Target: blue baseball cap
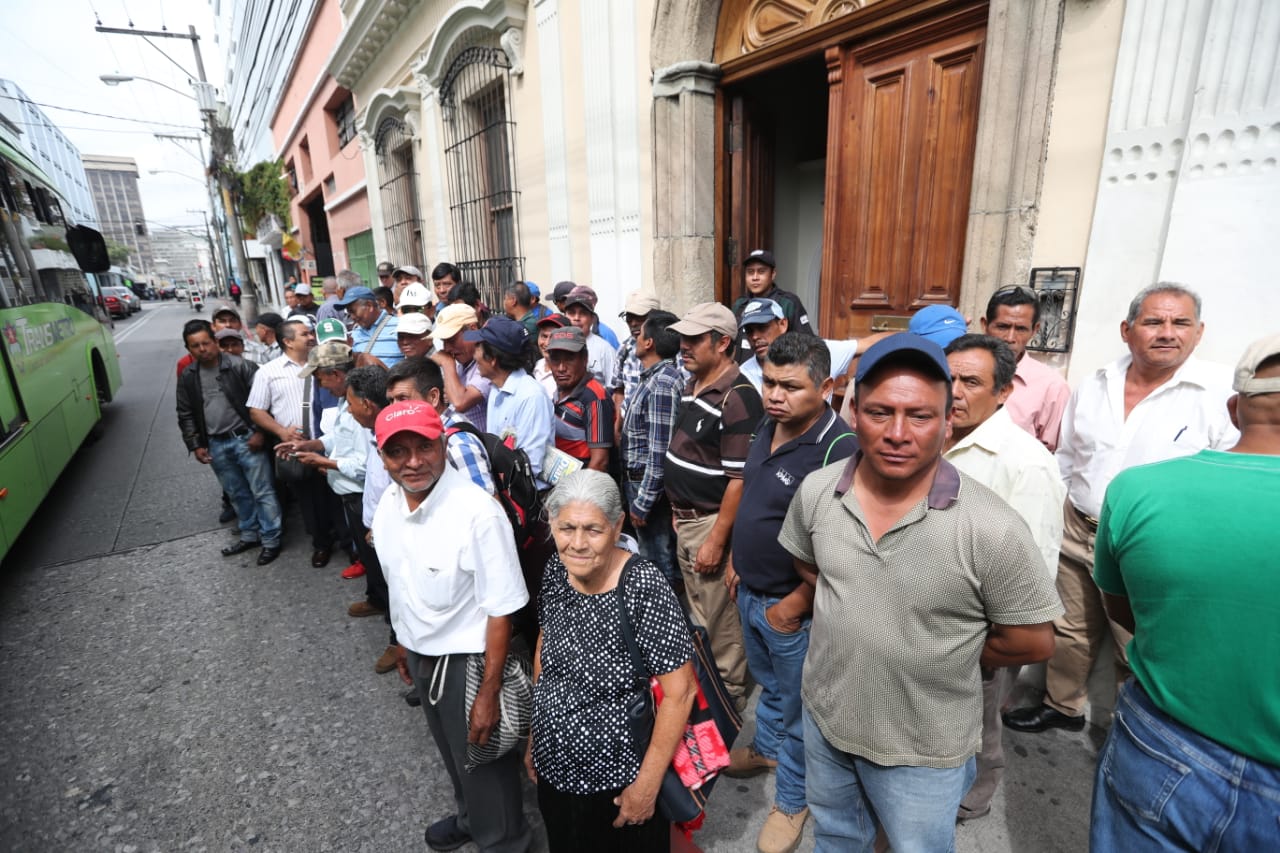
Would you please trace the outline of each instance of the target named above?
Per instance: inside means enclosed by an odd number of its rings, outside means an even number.
[[[929,305],[917,312],[910,321],[907,331],[936,343],[940,347],[945,347],[957,338],[965,334],[968,327],[963,316],[954,307],[943,305]]]
[[[535,283],[531,281],[526,281],[525,284],[531,295],[536,299],[540,299],[541,292],[539,286]]]
[[[522,352],[528,340],[528,334],[523,324],[504,316],[494,316],[479,330],[468,330],[463,332],[463,341],[480,342],[504,352],[514,354]]]
[[[785,314],[781,306],[775,300],[763,298],[752,299],[744,306],[742,316],[739,322],[739,328],[744,328],[749,325],[766,324],[775,320],[785,319]]]
[[[376,301],[376,297],[369,288],[362,286],[356,286],[345,291],[344,297],[339,301],[335,303],[335,307],[344,308],[361,299]]]
[[[855,386],[887,359],[891,362],[900,360],[908,364],[925,368],[935,372],[939,378],[951,383],[952,379],[947,360],[942,347],[930,339],[908,332],[891,335],[876,343],[861,356],[855,375]]]

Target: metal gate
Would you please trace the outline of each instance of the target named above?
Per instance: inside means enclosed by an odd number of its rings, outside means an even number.
[[[523,278],[523,258],[520,251],[518,201],[513,152],[514,124],[510,117],[510,65],[505,53],[498,47],[477,44],[460,50],[444,75],[439,94],[446,135],[445,157],[456,260],[465,278],[475,283],[487,305],[501,305],[505,285]]]
[[[409,128],[397,118],[389,117],[382,120],[375,135],[375,150],[378,167],[378,176],[390,261],[398,265],[410,264],[420,267],[425,266],[422,245],[422,226],[416,189],[417,177],[413,152],[413,139]]]

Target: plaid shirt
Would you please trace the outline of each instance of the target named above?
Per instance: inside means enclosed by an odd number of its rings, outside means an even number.
[[[628,509],[642,519],[646,518],[655,503],[664,492],[664,461],[681,400],[684,383],[673,360],[666,359],[641,372],[629,400],[623,420],[621,443],[622,464],[626,471],[644,470],[643,478],[639,483],[635,505]]]
[[[495,493],[489,460],[483,444],[479,438],[467,432],[459,431],[449,435],[446,444],[448,460],[454,467],[491,495]],[[444,419],[444,424],[447,430],[457,427],[458,423],[467,420],[458,414],[451,414]]]
[[[611,393],[618,390],[623,391],[622,411],[624,415],[627,406],[636,386],[640,379],[643,368],[635,353],[635,337],[628,337],[621,345],[617,352],[614,387],[609,389]]]

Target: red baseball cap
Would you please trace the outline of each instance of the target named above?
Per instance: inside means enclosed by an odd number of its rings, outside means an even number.
[[[442,420],[433,406],[422,401],[400,401],[389,406],[380,413],[376,421],[375,432],[378,448],[382,449],[391,437],[401,432],[410,432],[431,440],[439,438],[444,430]]]

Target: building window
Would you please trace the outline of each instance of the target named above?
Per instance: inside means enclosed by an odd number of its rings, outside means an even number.
[[[375,151],[378,170],[379,189],[385,221],[385,231],[392,262],[399,264],[411,264],[421,267],[425,265],[421,239],[422,227],[416,190],[417,176],[413,151],[413,137],[408,127],[399,118],[387,117],[380,122],[375,137]]]
[[[448,193],[456,252],[464,277],[476,283],[486,304],[501,304],[502,289],[509,283],[523,278],[519,237],[518,192],[515,175],[513,142],[515,126],[510,114],[510,66],[506,54],[495,45],[474,44],[460,48],[443,77],[439,94],[446,135],[445,157],[448,175]]]
[[[333,111],[332,115],[337,129],[338,149],[344,148],[356,134],[355,112],[352,98],[348,95]]]

